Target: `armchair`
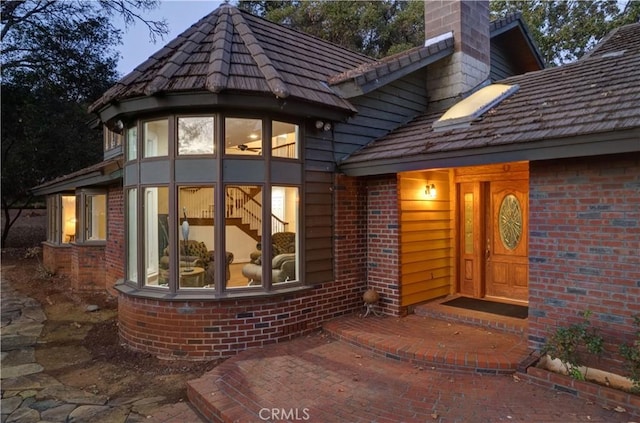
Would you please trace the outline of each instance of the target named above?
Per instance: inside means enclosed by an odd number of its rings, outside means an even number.
[[[289,232],[279,232],[271,235],[273,256],[271,265],[272,279],[273,283],[283,282],[296,279],[295,233]],[[250,254],[251,262],[242,267],[242,273],[249,281],[249,285],[256,285],[261,283],[262,277],[262,256],[260,243],[257,244],[257,251]]]
[[[215,282],[215,255],[214,251],[209,250],[204,242],[192,240],[185,241],[181,240],[179,244],[181,253],[179,263],[180,268],[189,267],[200,267],[205,270],[204,281],[205,286],[213,286]],[[168,247],[164,249],[164,254],[160,261],[160,279],[168,283],[168,271],[171,261],[169,255]],[[226,252],[226,280],[230,280],[230,265],[233,261],[234,255],[230,252]]]

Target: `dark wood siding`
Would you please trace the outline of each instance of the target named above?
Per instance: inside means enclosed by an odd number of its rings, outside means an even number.
[[[491,64],[490,77],[492,82],[498,81],[518,74],[518,69],[514,68],[512,60],[509,55],[509,52],[502,42],[491,42]]]
[[[305,282],[313,284],[333,280],[334,265],[333,246],[334,220],[333,173],[336,169],[336,163],[356,150],[405,123],[424,111],[427,105],[426,82],[425,70],[421,70],[360,97],[349,99],[359,112],[345,122],[333,123],[332,131],[323,131],[307,130],[305,138],[305,212]]]
[[[326,132],[311,132],[307,133],[305,152],[306,168],[311,170],[326,171],[333,171],[336,163],[363,146],[405,123],[425,110],[427,105],[426,80],[425,70],[420,70],[360,97],[350,99],[351,103],[357,108],[358,112],[346,122],[335,123],[333,130]]]
[[[304,282],[310,284],[324,282],[333,280],[333,173],[327,172],[306,171],[305,176],[304,210],[305,264],[305,275]]]

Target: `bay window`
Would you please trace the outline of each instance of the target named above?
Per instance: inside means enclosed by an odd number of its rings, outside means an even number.
[[[273,119],[219,114],[175,115],[142,121],[140,135],[133,125],[127,132],[127,159],[124,179],[127,205],[125,209],[127,226],[127,284],[135,288],[178,295],[227,296],[265,293],[302,284],[300,204],[302,180],[302,164],[300,160],[300,127],[296,123]],[[134,146],[141,146],[142,156],[138,157]]]

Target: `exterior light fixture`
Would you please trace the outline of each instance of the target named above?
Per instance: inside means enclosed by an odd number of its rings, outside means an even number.
[[[325,122],[321,120],[317,120],[315,123],[315,128],[320,131],[321,130],[327,132],[325,131],[330,131],[332,128],[332,126],[330,122]]]
[[[435,199],[437,195],[437,190],[435,184],[431,183],[433,184],[427,184],[425,188],[425,194],[428,198]]]

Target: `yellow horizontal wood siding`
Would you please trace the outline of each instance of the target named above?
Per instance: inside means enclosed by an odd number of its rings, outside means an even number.
[[[454,279],[454,221],[451,217],[453,207],[450,171],[438,171],[410,172],[399,175],[400,235],[400,264],[401,306],[408,306],[446,295],[451,292],[451,284]],[[427,184],[436,186],[437,194],[435,199],[429,198],[425,193]]]

